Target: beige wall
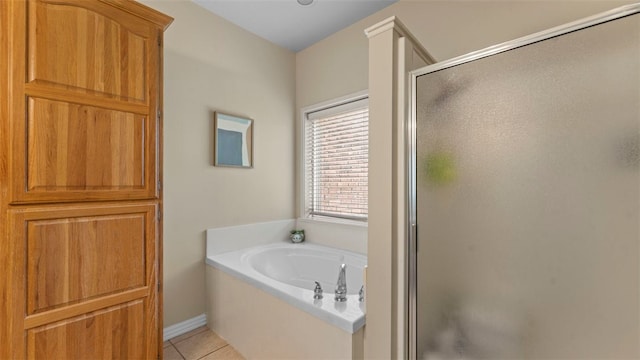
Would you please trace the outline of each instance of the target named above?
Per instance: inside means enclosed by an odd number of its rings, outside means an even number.
[[[164,291],[165,327],[192,318],[205,312],[205,229],[256,222],[294,218],[294,107],[295,87],[294,76],[295,54],[266,41],[187,1],[144,0],[145,4],[176,18],[165,34],[164,57]],[[221,168],[212,166],[212,113],[215,109],[254,118],[254,169]]]
[[[296,104],[298,109],[368,88],[368,45],[364,29],[390,16],[397,16],[435,59],[440,61],[543,30],[620,6],[634,2],[634,0],[542,1],[453,1],[402,0],[301,51],[296,54]]]

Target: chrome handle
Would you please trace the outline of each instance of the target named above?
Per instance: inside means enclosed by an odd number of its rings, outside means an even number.
[[[323,298],[323,291],[320,283],[316,281],[315,282],[314,294],[313,298],[317,300],[318,300]]]

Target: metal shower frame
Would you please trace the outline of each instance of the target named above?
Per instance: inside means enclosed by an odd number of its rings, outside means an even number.
[[[621,7],[547,30],[496,45],[448,60],[423,67],[409,73],[410,83],[408,104],[410,117],[407,121],[407,128],[406,138],[408,139],[406,148],[408,161],[407,172],[408,217],[407,230],[409,235],[407,247],[408,301],[408,334],[406,343],[409,359],[417,359],[417,248],[417,222],[416,207],[417,203],[416,194],[416,168],[417,164],[416,155],[416,121],[417,111],[416,96],[417,78],[423,75],[449,68],[529,45],[552,38],[635,14],[640,13],[640,2]]]

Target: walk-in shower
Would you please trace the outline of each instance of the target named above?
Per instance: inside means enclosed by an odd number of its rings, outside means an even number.
[[[409,245],[410,261],[409,299],[410,314],[409,349],[412,359],[640,359],[640,13],[640,5],[632,5],[441,63],[431,65],[412,73],[412,118],[410,122],[410,225],[413,230]]]

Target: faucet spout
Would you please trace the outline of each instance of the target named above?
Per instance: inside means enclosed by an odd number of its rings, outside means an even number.
[[[345,302],[347,299],[346,294],[347,296],[346,273],[346,264],[341,264],[338,279],[335,291],[335,301],[340,302]]]

